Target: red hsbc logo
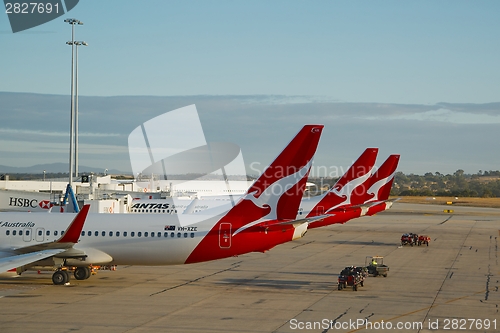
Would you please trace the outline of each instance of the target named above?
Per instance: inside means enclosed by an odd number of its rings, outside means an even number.
[[[43,209],[50,209],[53,205],[50,201],[46,200],[43,200],[39,202],[39,206]]]

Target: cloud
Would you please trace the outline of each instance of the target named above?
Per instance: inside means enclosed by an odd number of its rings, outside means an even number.
[[[293,96],[271,95],[255,95],[253,96],[245,96],[237,97],[235,100],[243,104],[251,104],[274,105],[302,104],[317,103],[329,103],[338,102],[340,101],[327,96]]]
[[[0,128],[0,134],[6,134],[10,135],[14,134],[29,135],[35,135],[55,137],[69,137],[69,132],[62,132],[46,131],[40,130],[20,129],[4,128]],[[79,132],[79,137],[117,137],[122,135],[118,133],[101,133],[83,132]]]
[[[437,122],[441,122],[459,124],[500,124],[500,115],[491,115],[478,113],[456,112],[448,109],[440,108],[441,109],[398,115],[392,115],[384,117],[382,116],[359,117],[362,119],[373,120],[400,120]]]
[[[437,103],[436,105],[442,108],[454,111],[467,113],[480,114],[484,114],[489,115],[496,116],[500,114],[500,102],[494,103],[475,104],[443,103]]]
[[[253,96],[148,96],[80,97],[80,160],[82,164],[111,169],[130,170],[126,140],[133,129],[141,124],[166,112],[192,104],[196,105],[207,142],[230,142],[240,146],[249,172],[251,163],[258,162],[262,168],[269,164],[305,123],[325,124],[325,128],[315,160],[315,166],[347,168],[366,147],[380,147],[379,158],[384,159],[391,153],[401,153],[401,171],[417,173],[433,172],[452,173],[459,168],[471,173],[480,170],[498,170],[500,163],[499,157],[491,152],[498,151],[498,133],[500,129],[500,103],[478,104],[462,104],[442,103],[430,105],[415,104],[361,103],[340,103],[307,96]],[[0,112],[3,116],[0,131],[0,164],[26,166],[38,164],[49,156],[52,162],[67,162],[69,150],[69,117],[67,96],[11,93],[0,93]],[[167,124],[163,129],[168,132],[173,124]]]
[[[38,153],[36,154],[45,153],[62,153],[67,154],[69,150],[69,143],[63,142],[59,143],[36,141],[29,141],[23,142],[11,140],[4,140],[0,139],[0,145],[2,148],[2,153]],[[121,146],[101,144],[88,144],[84,143],[79,145],[80,154],[87,154],[92,151],[92,154],[105,155],[112,153],[128,153],[128,150],[126,146]]]

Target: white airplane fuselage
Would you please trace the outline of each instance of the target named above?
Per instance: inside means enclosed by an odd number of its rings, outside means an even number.
[[[88,254],[87,260],[71,259],[71,265],[107,264],[120,265],[170,265],[224,258],[252,251],[265,251],[279,244],[300,237],[303,232],[296,234],[294,226],[285,226],[269,230],[257,225],[235,235],[231,223],[225,223],[217,230],[212,230],[223,215],[206,216],[200,221],[200,216],[183,216],[182,227],[176,215],[128,214],[95,214],[88,215],[78,243],[72,247]],[[28,246],[55,241],[68,226],[75,214],[43,213],[0,213],[0,253],[11,253],[16,249]],[[204,239],[206,244],[196,249]],[[257,236],[259,243],[254,243]],[[205,260],[199,260],[202,256]]]

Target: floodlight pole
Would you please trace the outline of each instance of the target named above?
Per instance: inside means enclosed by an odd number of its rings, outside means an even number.
[[[78,101],[78,46],[82,45],[85,46],[89,46],[87,45],[89,44],[84,41],[76,41],[74,43],[76,47],[76,55],[75,60],[76,64],[75,79],[75,162],[75,177],[78,177],[78,172],[79,174],[78,167],[78,152],[79,154],[78,145],[79,138],[78,131],[79,125],[78,120],[79,116],[78,107],[79,106]]]
[[[75,165],[75,176],[77,179],[78,175],[78,46],[78,42],[75,42],[75,48],[76,52],[75,59],[76,66],[75,73],[75,155],[74,159]]]
[[[64,22],[71,24],[72,28],[72,37],[71,42],[67,42],[66,44],[71,45],[72,49],[71,56],[71,104],[70,127],[70,145],[69,168],[69,186],[72,187],[73,179],[73,156],[74,132],[75,126],[74,121],[75,117],[74,98],[74,43],[75,45],[74,38],[74,28],[75,24],[83,25],[83,23],[76,19],[65,19]]]

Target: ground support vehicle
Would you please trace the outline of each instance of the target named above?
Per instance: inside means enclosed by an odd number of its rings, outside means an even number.
[[[358,268],[354,266],[349,266],[341,271],[338,277],[338,290],[344,289],[351,286],[353,291],[357,291],[358,287],[364,285],[365,274],[363,268]]]
[[[418,238],[418,246],[425,244],[428,246],[429,246],[429,243],[431,239],[429,236],[425,235],[420,235]]]
[[[365,264],[367,269],[368,274],[372,276],[377,276],[381,275],[382,276],[387,277],[389,269],[389,267],[385,265],[384,265],[382,256],[367,256],[365,260]]]
[[[418,235],[413,233],[406,233],[401,236],[401,244],[402,246],[407,245],[414,246],[412,245],[417,245],[418,241]]]

